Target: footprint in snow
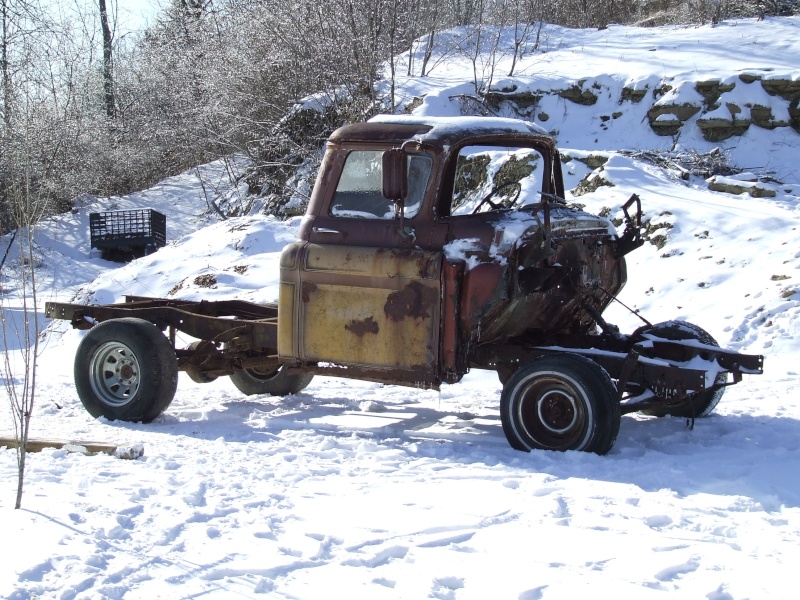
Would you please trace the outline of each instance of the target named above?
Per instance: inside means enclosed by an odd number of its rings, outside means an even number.
[[[520,517],[520,513],[513,513],[507,510],[498,514],[484,518],[477,526],[481,528],[496,525],[500,525],[514,521]]]
[[[683,563],[668,567],[656,573],[655,578],[662,582],[668,582],[679,578],[684,575],[694,572],[699,568],[699,561],[694,557]]]
[[[103,554],[94,554],[88,557],[85,562],[88,568],[87,571],[94,570],[98,571],[102,571],[107,570],[109,555],[105,553]]]
[[[726,586],[724,583],[715,590],[705,596],[710,600],[734,600],[733,596],[725,590]]]
[[[381,550],[369,558],[351,558],[343,561],[342,564],[346,566],[350,566],[374,568],[385,565],[396,559],[404,559],[408,552],[408,547],[398,545]]]
[[[565,498],[560,495],[556,500],[557,507],[553,510],[552,515],[557,520],[556,524],[561,525],[569,525],[571,515],[568,504]]]
[[[197,487],[197,488],[183,496],[183,501],[189,506],[197,508],[206,506],[206,495],[207,487],[205,482],[201,482]]]
[[[543,598],[544,590],[548,587],[545,585],[529,590],[524,591],[519,594],[518,600],[540,600]]]
[[[659,529],[671,525],[673,522],[672,518],[666,515],[654,515],[644,519],[645,523],[650,527],[654,529]]]
[[[23,582],[41,582],[46,574],[55,569],[51,559],[45,561],[20,573],[18,577],[18,581]]]
[[[68,589],[63,590],[59,596],[58,595],[59,600],[72,600],[78,596],[79,594],[88,590],[94,586],[96,581],[92,576],[76,584],[70,585]],[[32,598],[36,598],[38,596],[32,596]]]
[[[464,579],[459,577],[442,577],[433,579],[432,591],[431,591],[430,597],[440,600],[456,600],[455,591],[464,587]]]
[[[118,525],[122,528],[129,531],[134,529],[135,524],[132,518],[126,515],[118,514],[116,518]]]
[[[453,544],[460,544],[469,541],[475,534],[475,532],[467,532],[469,533],[460,534],[437,539],[417,544],[418,547],[423,548],[444,547]]]

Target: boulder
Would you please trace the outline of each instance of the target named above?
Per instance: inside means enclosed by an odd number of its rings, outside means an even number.
[[[800,132],[800,96],[790,104],[789,110],[791,125],[799,134]]]
[[[620,100],[620,104],[625,101],[630,101],[634,103],[638,103],[644,98],[647,93],[647,89],[635,89],[627,87],[623,87]]]
[[[750,110],[751,120],[753,124],[765,129],[773,129],[777,127],[784,127],[789,126],[789,123],[785,121],[779,121],[775,119],[770,107],[757,104],[749,106]]]
[[[800,96],[800,80],[776,79],[762,79],[761,84],[765,91],[771,95],[778,96],[790,101]]]
[[[732,91],[735,87],[735,83],[722,83],[718,80],[712,80],[708,81],[696,82],[695,87],[696,91],[702,96],[709,107],[715,107],[718,100],[722,93]]]
[[[718,176],[714,176],[708,180],[708,188],[713,191],[723,192],[735,195],[746,193],[755,198],[770,197],[776,197],[776,192],[772,189],[766,187],[758,182],[753,182]]]
[[[593,105],[597,102],[597,97],[591,90],[584,90],[580,85],[574,85],[565,90],[561,90],[557,92],[560,97],[571,101],[577,104],[588,106]]]
[[[697,124],[706,140],[710,142],[718,142],[737,135],[742,135],[749,127],[752,121],[748,118],[741,118],[742,109],[739,106],[732,103],[726,103],[726,105],[708,113],[697,120]]]
[[[614,184],[609,181],[602,176],[602,168],[601,168],[589,174],[581,180],[576,188],[572,192],[575,197],[580,196],[594,192],[601,187],[614,187]]]

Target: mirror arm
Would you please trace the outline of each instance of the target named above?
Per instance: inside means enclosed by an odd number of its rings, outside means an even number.
[[[405,199],[400,199],[395,201],[396,206],[399,213],[400,220],[399,227],[399,233],[401,237],[405,239],[409,239],[413,241],[415,237],[413,228],[406,228],[404,222],[404,217]]]

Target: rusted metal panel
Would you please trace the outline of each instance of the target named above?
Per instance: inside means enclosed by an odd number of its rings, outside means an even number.
[[[453,240],[472,239],[472,249],[465,257],[470,263],[464,275],[464,282],[462,323],[473,341],[487,342],[514,337],[530,331],[574,333],[587,334],[594,326],[594,319],[582,307],[587,300],[600,313],[625,283],[625,259],[616,260],[613,256],[614,248],[607,231],[587,220],[586,238],[575,241],[554,234],[542,250],[542,240],[535,222],[512,244],[501,247],[496,240],[504,225],[501,219],[478,215],[451,219]],[[562,232],[566,226],[562,223],[558,227]]]
[[[432,280],[438,278],[440,253],[430,252],[408,249],[396,249],[309,244],[306,249],[305,268],[306,272],[317,271],[371,277]]]
[[[299,355],[299,335],[298,330],[297,307],[300,284],[299,268],[305,245],[304,241],[297,241],[286,246],[283,250],[280,257],[280,277],[278,309],[278,353],[281,358],[294,359]]]
[[[377,367],[412,368],[436,363],[438,319],[438,294],[436,285],[425,285],[418,281],[412,281],[399,290],[304,283],[302,291],[302,356],[305,361],[322,361],[353,365],[373,365]]]
[[[404,369],[430,373],[421,379],[434,379],[438,358],[441,254],[420,250],[379,248],[308,244],[298,265],[298,277],[302,282],[297,290],[295,311],[299,341],[298,356],[305,362],[326,362],[358,366],[372,366],[378,369]]]
[[[281,282],[279,289],[279,313],[277,331],[278,338],[277,343],[278,356],[292,358],[297,356],[299,338],[296,328],[297,322],[294,316],[297,291],[295,283],[287,283]]]
[[[451,383],[458,381],[467,370],[466,358],[468,345],[463,338],[460,320],[461,316],[461,298],[463,283],[463,276],[465,265],[462,261],[454,261],[444,260],[442,278],[443,282],[441,338],[440,345],[441,367],[443,379]]]
[[[319,375],[345,378],[424,389],[440,389],[441,380],[430,368],[423,366],[412,368],[395,368],[371,366],[349,365],[343,365],[331,363],[305,364],[302,370]]]

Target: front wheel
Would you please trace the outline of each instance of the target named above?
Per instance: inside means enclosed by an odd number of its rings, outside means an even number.
[[[170,404],[177,388],[178,374],[177,361],[171,344],[158,328],[148,321],[135,318],[119,318],[103,322],[89,330],[78,346],[74,367],[74,377],[77,392],[84,407],[94,417],[135,422],[149,422],[159,416]]]
[[[307,387],[313,378],[313,373],[291,373],[282,366],[278,366],[269,370],[242,369],[230,375],[231,382],[245,395],[255,395],[266,394],[276,396],[283,396],[296,393]]]
[[[575,450],[605,454],[612,448],[620,428],[621,412],[616,390],[607,372],[595,362],[577,354],[554,354],[539,358],[521,367],[508,379],[503,388],[500,407],[503,430],[511,446],[522,451],[541,449],[564,451]]]

